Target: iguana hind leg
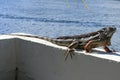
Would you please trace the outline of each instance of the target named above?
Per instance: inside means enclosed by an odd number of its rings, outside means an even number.
[[[68,49],[66,53],[65,54],[65,59],[66,61],[68,57],[70,54],[71,60],[73,55],[74,55],[74,51],[77,46],[78,46],[79,42],[80,41],[73,41],[68,47]]]
[[[71,60],[73,55],[74,55],[73,51],[74,53],[74,49],[68,49],[66,53],[65,54],[65,62],[70,54]]]

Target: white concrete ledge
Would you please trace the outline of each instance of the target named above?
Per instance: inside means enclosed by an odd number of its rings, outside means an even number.
[[[18,80],[119,80],[120,78],[119,73],[120,75],[120,69],[119,71],[120,63],[120,52],[110,53],[106,53],[100,49],[96,49],[90,54],[85,54],[85,52],[83,51],[78,51],[74,52],[77,54],[73,57],[72,61],[69,57],[66,62],[65,60],[64,62],[64,55],[66,47],[58,46],[47,41],[46,41],[39,39],[27,37],[16,36],[4,35],[0,35],[0,76],[0,80],[15,80],[15,70],[17,66],[18,70],[17,74]]]

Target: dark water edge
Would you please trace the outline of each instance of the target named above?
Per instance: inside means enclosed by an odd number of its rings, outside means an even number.
[[[120,17],[120,0],[95,0],[89,1],[91,0],[86,0],[87,4],[88,2],[89,10],[85,8],[81,0],[78,0],[78,2],[73,1],[75,0],[70,0],[69,4],[66,3],[65,0],[55,1],[57,0],[14,0],[8,1],[10,0],[0,0],[1,5],[0,6],[0,34],[7,34],[20,32],[25,33],[35,34],[35,35],[51,37],[57,37],[63,35],[76,35],[90,32],[95,31],[104,27],[112,26],[112,25],[116,26],[117,30],[112,39],[112,44],[111,48],[113,48],[120,51],[120,45],[119,47],[120,41]]]

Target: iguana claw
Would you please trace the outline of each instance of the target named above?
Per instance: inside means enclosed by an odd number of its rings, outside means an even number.
[[[73,55],[74,55],[73,51],[74,53],[74,49],[68,49],[66,53],[65,54],[65,62],[70,54],[71,60]]]

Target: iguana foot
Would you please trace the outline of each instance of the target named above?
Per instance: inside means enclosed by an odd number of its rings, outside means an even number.
[[[103,49],[107,52],[117,52],[115,50],[111,50],[105,45],[104,44]]]
[[[71,60],[74,54],[74,49],[68,49],[66,53],[65,54],[65,62],[70,54]]]
[[[89,49],[86,49],[85,51],[86,53],[90,53],[93,52]]]
[[[68,47],[68,49],[66,53],[65,54],[65,59],[66,61],[69,55],[70,55],[70,56],[72,60],[72,56],[73,58],[75,48],[78,46],[79,42],[80,41],[73,41]]]
[[[119,51],[113,50],[111,51],[113,52],[117,52]]]

